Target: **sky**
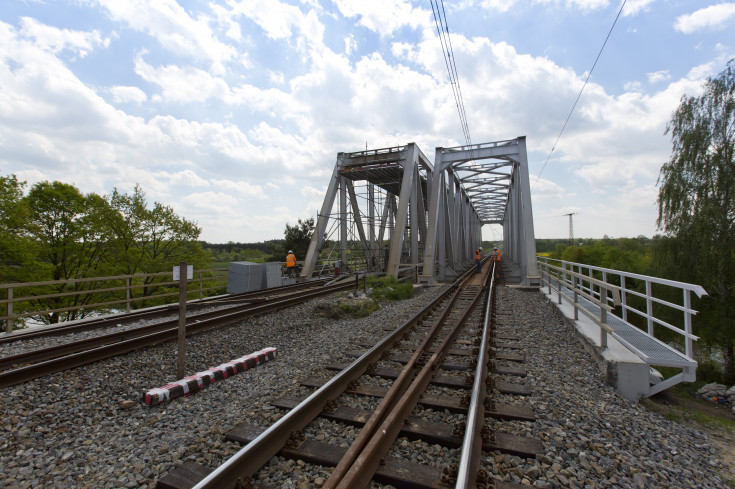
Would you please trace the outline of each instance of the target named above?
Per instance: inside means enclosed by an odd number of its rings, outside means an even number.
[[[72,183],[85,193],[109,194],[115,189],[130,194],[138,184],[150,202],[162,202],[202,228],[201,239],[212,243],[255,242],[282,237],[286,225],[317,215],[338,153],[416,143],[432,162],[435,148],[457,146],[465,141],[429,0],[3,0],[0,9],[0,176],[14,174],[30,186],[44,180]],[[443,2],[472,143],[483,143],[526,136],[536,238],[566,238],[569,233],[569,213],[573,213],[574,236],[584,238],[652,236],[656,233],[658,174],[672,151],[666,126],[683,95],[698,96],[707,77],[716,76],[735,55],[735,2],[696,0],[628,0],[558,143],[554,145],[623,2],[604,0],[450,0]],[[502,234],[497,226],[484,226],[483,239],[499,239]]]

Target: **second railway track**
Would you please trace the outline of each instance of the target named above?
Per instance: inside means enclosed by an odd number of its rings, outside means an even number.
[[[46,375],[83,365],[152,345],[175,339],[178,333],[178,319],[164,319],[139,327],[106,333],[75,341],[63,342],[50,347],[34,349],[17,354],[0,357],[0,388],[11,386]],[[186,334],[192,334],[252,316],[267,313],[321,296],[356,287],[356,281],[346,281],[341,283],[325,286],[323,282],[304,284],[300,287],[288,287],[283,290],[271,289],[254,293],[233,295],[226,298],[219,298],[213,303],[225,306],[216,310],[187,315]],[[83,329],[101,328],[105,325],[113,324],[124,321],[124,315],[105,321],[101,318],[87,324],[75,325],[71,328],[59,327],[65,331],[47,330],[46,335],[57,335],[65,333],[75,333]],[[151,311],[130,313],[134,319],[157,317],[172,313],[163,307]],[[37,332],[19,335],[22,340],[40,336]]]

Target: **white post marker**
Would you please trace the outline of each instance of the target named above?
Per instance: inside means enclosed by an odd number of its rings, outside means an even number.
[[[187,266],[187,262],[183,261],[179,266],[173,266],[173,281],[179,280],[179,311],[177,355],[177,379],[183,379],[185,375],[185,352],[186,318],[186,299],[187,279],[193,279],[193,266]],[[186,270],[186,274],[182,274],[180,270]]]

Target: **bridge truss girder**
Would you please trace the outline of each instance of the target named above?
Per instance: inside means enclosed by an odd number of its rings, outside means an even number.
[[[415,272],[420,265],[427,234],[427,206],[432,176],[432,165],[414,142],[404,146],[339,154],[315,228],[301,274],[302,278],[311,277],[316,269],[330,221],[336,222],[339,229],[339,249],[330,260],[337,259],[343,264],[353,267],[357,266],[368,271],[383,270],[389,275],[397,277],[402,269],[411,268]],[[339,196],[339,213],[335,216],[331,210]],[[358,195],[355,189],[356,185],[364,185],[364,195]],[[383,246],[387,232],[389,246],[387,253]]]
[[[504,237],[503,258],[506,279],[525,285],[535,285],[538,281],[525,137],[512,140],[449,148],[437,148],[434,165],[430,163],[414,142],[404,146],[339,154],[334,168],[301,274],[302,278],[312,277],[319,261],[337,260],[351,268],[373,271],[385,270],[386,274],[396,277],[409,268],[420,281],[429,283],[454,277],[473,263],[475,250],[481,247],[483,224],[502,224]],[[340,238],[332,241],[334,249],[326,260],[321,254],[330,221]],[[333,215],[334,203],[339,197],[339,211]],[[383,248],[388,233],[388,249]],[[362,194],[356,190],[359,184]]]
[[[525,285],[534,285],[538,283],[536,253],[525,137],[510,140],[449,148],[437,148],[434,164],[432,191],[430,197],[428,233],[420,281],[430,283],[456,275],[455,264],[470,262],[473,258],[474,250],[481,247],[481,227],[485,224],[503,224],[503,261],[506,279]],[[457,201],[457,195],[461,195],[461,203],[467,202],[468,213]]]

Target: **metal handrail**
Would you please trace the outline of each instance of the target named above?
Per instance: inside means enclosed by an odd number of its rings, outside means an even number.
[[[177,296],[178,292],[167,293],[135,297],[131,295],[131,290],[149,287],[177,286],[179,282],[153,282],[149,284],[137,284],[132,282],[133,279],[170,276],[171,272],[143,273],[113,276],[80,278],[61,280],[14,283],[0,284],[0,290],[7,289],[6,298],[0,298],[0,308],[4,305],[5,314],[0,316],[0,322],[5,322],[5,331],[12,331],[15,320],[35,316],[41,313],[65,312],[76,310],[102,308],[118,304],[124,304],[129,312],[131,303],[160,298]],[[50,298],[76,296],[88,296],[96,294],[126,291],[125,296],[115,300],[95,303],[82,303],[60,308],[14,313],[14,304],[18,303]],[[14,296],[14,290],[28,288],[58,285],[67,285],[81,283],[97,283],[102,284],[107,282],[121,281],[125,280],[125,285],[86,289],[74,291],[65,291],[54,294],[47,294]],[[228,269],[204,269],[195,271],[199,276],[187,282],[199,282],[199,288],[193,288],[189,290],[190,294],[199,294],[201,299],[205,291],[223,289],[225,285],[217,287],[204,287],[204,280],[219,280],[228,275]],[[213,273],[212,277],[203,277],[204,273]]]
[[[614,315],[628,324],[628,313],[631,312],[646,320],[648,335],[655,339],[654,324],[658,324],[684,337],[685,355],[689,358],[693,358],[693,341],[700,339],[692,331],[692,318],[699,312],[691,308],[691,292],[695,293],[700,298],[708,293],[699,285],[676,281],[650,276],[561,260],[552,260],[546,257],[537,257],[542,279],[545,271],[550,287],[552,278],[551,269],[562,269],[561,275],[555,277],[559,286],[560,302],[562,297],[561,290],[562,286],[574,291],[576,300],[575,281],[577,277],[584,277],[583,281],[603,282],[608,290],[612,287],[616,287],[620,293],[620,315]],[[654,316],[653,303],[682,312],[684,328],[676,327]],[[653,295],[652,285],[661,285],[678,289],[683,293],[682,305],[674,303]],[[642,311],[627,305],[629,295],[643,299],[646,305],[646,310]],[[644,282],[645,286],[645,293],[626,288],[626,279],[632,279]],[[591,284],[589,288],[580,285],[580,289],[599,299],[597,303],[603,300],[602,293],[595,292]],[[620,286],[607,282],[610,276],[619,278]],[[596,272],[602,276],[602,280],[595,279],[592,275]],[[563,274],[569,275],[572,279],[570,288],[570,282]],[[575,320],[577,317],[577,310],[582,308],[575,306]],[[557,267],[551,264],[552,261],[561,265]],[[606,295],[604,299],[606,303],[608,299]],[[583,273],[585,269],[587,274]]]

